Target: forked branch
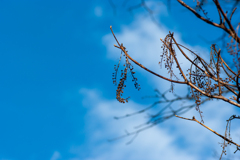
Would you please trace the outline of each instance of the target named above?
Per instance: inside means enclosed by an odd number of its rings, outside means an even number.
[[[211,65],[206,63],[203,59],[198,56],[197,55],[195,61],[191,60],[181,48],[174,38],[172,33],[170,33],[166,37],[164,41],[161,39],[163,43],[163,53],[162,58],[166,58],[165,62],[168,67],[170,74],[173,74],[173,70],[172,65],[175,62],[180,72],[180,75],[183,77],[184,81],[180,81],[165,77],[154,72],[144,66],[140,63],[133,59],[128,53],[123,45],[119,43],[113,31],[111,26],[110,28],[115,39],[119,46],[115,45],[115,47],[121,49],[125,56],[127,61],[129,59],[137,65],[148,72],[156,76],[173,83],[188,84],[192,89],[192,96],[196,98],[196,103],[198,106],[201,104],[200,95],[204,95],[210,98],[220,99],[236,106],[240,108],[240,104],[237,103],[221,95],[222,90],[225,88],[227,89],[235,95],[239,95],[234,91],[236,86],[237,85],[229,83],[233,80],[229,78],[222,79],[224,78],[219,76],[220,70],[221,66],[222,67],[221,63],[215,63],[214,57],[211,59],[212,63],[216,65],[211,67]],[[190,63],[193,65],[196,67],[194,72],[191,68],[190,73],[188,79],[183,71],[178,61],[176,52],[173,46],[176,45],[177,47]],[[222,60],[219,53],[215,54],[217,61]],[[201,65],[196,63],[197,61],[201,61]],[[169,60],[171,56],[175,61]],[[215,72],[211,72],[211,70],[214,71]],[[228,86],[234,87],[232,88]],[[198,54],[193,53],[196,55]],[[174,41],[174,43],[171,42]]]

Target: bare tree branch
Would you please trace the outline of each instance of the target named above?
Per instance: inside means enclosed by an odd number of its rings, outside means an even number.
[[[167,120],[174,117],[197,122],[224,140],[222,147],[223,149],[220,158],[226,153],[227,144],[234,144],[237,148],[235,152],[240,150],[239,144],[233,141],[230,136],[230,131],[231,121],[234,119],[240,119],[240,116],[232,115],[227,122],[226,130],[224,136],[220,134],[203,124],[202,112],[200,109],[200,105],[211,99],[216,99],[221,100],[240,108],[240,86],[238,80],[240,76],[240,37],[238,36],[239,22],[235,30],[231,19],[236,12],[236,6],[240,1],[236,0],[229,13],[220,5],[219,0],[213,0],[213,4],[216,8],[220,23],[212,22],[203,7],[206,3],[206,0],[197,0],[197,5],[195,9],[186,4],[183,0],[177,0],[177,2],[190,11],[198,18],[210,25],[223,30],[225,34],[218,39],[220,41],[228,35],[232,40],[224,47],[226,41],[223,41],[221,50],[216,44],[211,44],[210,62],[204,60],[201,56],[190,49],[178,43],[174,36],[174,32],[170,32],[164,39],[160,38],[162,45],[162,49],[160,65],[164,64],[170,78],[156,73],[150,70],[132,57],[130,55],[123,44],[119,42],[113,31],[112,26],[110,26],[111,31],[117,43],[116,48],[120,49],[121,53],[120,58],[125,57],[124,71],[121,74],[121,78],[116,91],[116,97],[119,102],[123,103],[128,102],[128,98],[122,98],[122,94],[125,87],[124,82],[126,81],[127,73],[130,72],[132,76],[136,89],[140,90],[136,77],[134,77],[133,67],[130,62],[130,61],[146,71],[158,77],[171,83],[171,91],[173,94],[173,99],[165,97],[168,92],[161,93],[160,91],[156,91],[156,95],[150,97],[160,98],[160,100],[147,107],[136,112],[127,114],[122,116],[114,117],[116,119],[121,119],[143,113],[161,104],[160,110],[153,114],[148,114],[149,120],[146,122],[136,127],[134,131],[128,132],[124,135],[114,139],[117,139],[130,136],[135,136],[127,144],[131,143],[137,136],[141,132]],[[180,96],[173,92],[174,87],[173,86],[174,83],[180,84],[184,84],[190,88],[189,93],[185,96]],[[201,122],[194,117],[191,119],[178,116],[186,112],[193,108],[194,106],[199,113],[201,118]],[[141,7],[143,7],[151,16],[154,12],[147,6],[145,1],[141,0],[141,3],[135,6],[132,6],[131,10]],[[189,68],[185,71],[180,60],[179,55],[182,55],[186,61],[184,63],[189,64]],[[195,104],[175,106],[173,104],[185,100],[189,102],[195,102]],[[117,74],[120,62],[115,67],[115,73],[112,81],[116,84]],[[223,58],[224,48],[227,49],[227,57]],[[229,56],[233,57],[233,63],[229,62]],[[193,58],[186,53],[190,53],[195,57]],[[203,13],[196,12],[196,8],[200,11]],[[179,74],[182,80],[179,80],[178,76]],[[229,3],[226,0],[225,3]],[[205,14],[202,17],[201,14]],[[176,66],[177,72],[175,69]]]
[[[212,129],[200,122],[193,116],[193,118],[192,119],[181,117],[177,115],[175,115],[176,117],[187,120],[194,121],[198,123],[209,130],[215,134],[228,142],[233,144],[237,146],[238,147],[240,147],[240,145],[227,138],[224,136],[223,136]]]

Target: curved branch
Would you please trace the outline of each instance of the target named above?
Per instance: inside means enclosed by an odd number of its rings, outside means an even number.
[[[112,29],[112,26],[110,26],[110,28],[115,39],[119,46],[114,45],[115,47],[121,49],[128,58],[137,65],[139,66],[150,73],[154,75],[170,82],[182,84],[186,84],[186,82],[179,81],[170,79],[160,75],[156,73],[145,67],[141,64],[135,60],[131,57],[129,55],[125,49],[126,49],[122,44],[121,46],[117,39]]]
[[[212,25],[216,27],[224,29],[224,27],[221,23],[220,25],[211,21],[210,21],[203,17],[199,14],[192,8],[185,3],[181,0],[177,0],[180,4],[189,10],[193,13],[200,19],[206,22],[207,23]]]
[[[230,143],[231,143],[237,146],[238,147],[240,147],[240,145],[225,137],[213,130],[207,126],[200,122],[193,116],[193,118],[192,119],[181,117],[177,115],[175,115],[176,117],[187,120],[194,121],[198,123],[212,132],[223,139],[229,142]]]

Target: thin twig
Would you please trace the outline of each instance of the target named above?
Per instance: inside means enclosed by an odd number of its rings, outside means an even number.
[[[231,143],[237,146],[238,147],[240,147],[240,145],[225,137],[215,131],[202,123],[199,121],[193,116],[193,118],[191,119],[183,117],[176,115],[175,114],[176,117],[187,120],[192,121],[194,121],[198,123],[212,132],[223,139],[229,142],[230,143]]]

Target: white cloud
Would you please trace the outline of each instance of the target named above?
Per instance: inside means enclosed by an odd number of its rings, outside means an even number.
[[[129,145],[124,145],[133,137],[128,137],[111,142],[107,142],[107,140],[124,134],[125,129],[129,132],[134,131],[134,127],[145,122],[147,120],[145,113],[120,120],[114,120],[112,116],[119,116],[134,112],[148,106],[133,102],[129,102],[128,104],[121,104],[115,100],[106,100],[101,96],[97,90],[81,89],[80,92],[84,97],[83,106],[89,108],[89,112],[86,116],[85,123],[86,125],[85,132],[87,136],[86,143],[79,146],[72,146],[70,153],[76,156],[72,160],[93,160],[102,160],[109,159],[120,160],[124,159],[129,160],[142,160],[149,159],[153,160],[164,159],[213,159],[212,154],[214,150],[221,151],[221,146],[217,143],[223,140],[197,123],[176,118],[174,118],[159,125],[144,131],[140,133],[134,141]],[[205,124],[214,130],[224,135],[224,132],[226,123],[225,120],[234,112],[234,108],[220,101],[216,101],[212,107],[210,102],[203,108]],[[198,114],[193,110],[190,111],[183,116],[191,118],[192,116]],[[237,132],[232,127],[232,134],[236,134]],[[84,101],[92,102],[90,103],[85,103]]]
[[[132,139],[129,137],[111,142],[112,143],[107,142],[107,139],[113,138],[124,134],[125,129],[130,132],[134,130],[134,126],[144,123],[147,119],[143,115],[139,115],[125,119],[119,120],[114,120],[112,116],[118,116],[123,115],[129,113],[135,112],[137,109],[147,107],[137,103],[131,102],[127,105],[123,105],[119,103],[115,100],[104,100],[103,97],[95,97],[92,100],[92,93],[98,91],[94,90],[81,89],[83,90],[79,91],[85,96],[85,100],[94,102],[94,104],[89,105],[85,103],[82,104],[86,107],[92,107],[86,117],[85,121],[87,126],[86,131],[87,136],[88,134],[88,143],[81,146],[76,146],[71,148],[71,153],[76,155],[79,159],[83,159],[82,154],[87,151],[89,156],[83,158],[87,160],[93,159],[96,160],[102,160],[109,159],[120,160],[124,159],[129,160],[136,160],[134,159],[142,160],[147,159],[156,160],[160,158],[163,159],[194,159],[193,155],[184,152],[184,149],[179,148],[176,143],[174,144],[175,139],[172,134],[169,130],[156,127],[145,131],[139,134],[137,138],[129,145],[125,145],[125,143]]]

